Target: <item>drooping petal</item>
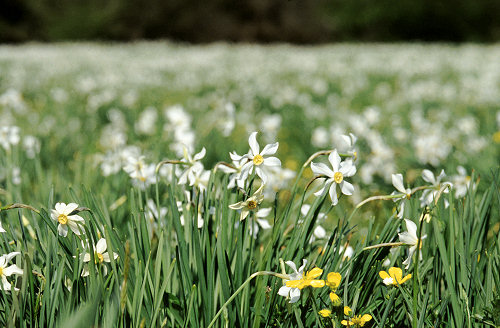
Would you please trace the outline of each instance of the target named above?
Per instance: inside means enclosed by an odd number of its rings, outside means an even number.
[[[406,219],[405,220],[408,233],[414,237],[414,238],[416,242],[417,236],[417,228],[416,224],[413,221]]]
[[[79,226],[76,222],[72,221],[68,221],[67,226],[77,235],[84,234],[85,232],[83,228],[84,227]]]
[[[312,162],[311,164],[311,168],[314,174],[319,175],[324,175],[331,178],[332,177],[334,176],[334,172],[323,163],[316,163]]]
[[[298,273],[295,263],[291,261],[287,261],[285,262],[297,275]]]
[[[22,253],[15,251],[17,252],[12,252],[5,255],[4,254],[5,258],[5,263],[9,262],[10,260],[16,256],[21,254]]]
[[[401,232],[403,233],[399,233],[399,238],[400,242],[404,243],[408,245],[415,245],[417,242],[416,238],[415,238],[407,232]]]
[[[70,215],[72,216],[68,216],[69,221],[82,222],[84,222],[84,220],[81,216],[77,215]]]
[[[256,219],[257,223],[261,226],[262,229],[266,230],[271,228],[272,227],[267,220],[263,219]]]
[[[287,285],[282,286],[278,291],[278,295],[285,297],[288,297],[289,295],[289,291],[290,293],[291,288],[286,286]]]
[[[406,191],[403,184],[403,175],[399,173],[397,174],[392,174],[392,183],[395,188],[400,192],[404,194],[406,194]]]
[[[332,166],[332,168],[334,172],[338,172],[341,160],[341,159],[336,149],[334,149],[330,154],[328,158],[329,161]]]
[[[278,142],[271,144],[267,144],[264,148],[260,154],[260,155],[264,156],[268,155],[272,155],[275,154],[278,149],[279,145],[279,142]]]
[[[248,139],[251,150],[252,156],[259,154],[259,149],[260,151],[259,145],[256,139],[257,132],[252,132]]]
[[[260,218],[267,217],[270,213],[272,210],[272,208],[262,208],[261,210],[260,208],[256,214],[256,216]]]
[[[344,180],[340,183],[340,188],[343,194],[348,195],[352,195],[354,191],[354,188],[352,184]]]
[[[307,260],[305,259],[303,259],[303,263],[301,267],[299,267],[298,273],[302,274],[307,263]]]

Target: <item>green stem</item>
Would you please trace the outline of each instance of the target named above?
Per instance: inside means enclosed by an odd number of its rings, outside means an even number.
[[[413,274],[414,274],[413,285],[413,320],[412,324],[413,328],[417,328],[418,324],[417,315],[417,310],[418,288],[418,266],[419,262],[421,241],[423,224],[424,220],[420,220],[419,225],[418,237],[417,242],[417,246],[416,250]]]
[[[212,327],[215,323],[218,317],[222,314],[223,310],[227,307],[229,303],[231,303],[234,299],[244,288],[252,279],[258,276],[265,275],[272,275],[282,279],[289,279],[287,275],[284,275],[279,273],[268,271],[260,271],[252,274],[231,296],[223,305],[221,308],[214,317],[210,323],[207,328],[208,328]]]

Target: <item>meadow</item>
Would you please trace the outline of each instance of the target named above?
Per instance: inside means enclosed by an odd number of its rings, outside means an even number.
[[[500,327],[500,176],[500,45],[344,44],[309,47],[217,44],[194,46],[164,42],[142,42],[125,44],[80,43],[0,45],[0,326],[14,327]]]

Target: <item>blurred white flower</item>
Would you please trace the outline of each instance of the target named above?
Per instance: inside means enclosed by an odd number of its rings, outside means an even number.
[[[10,151],[12,145],[13,146],[14,146],[18,144],[20,140],[20,128],[16,126],[0,126],[0,146],[2,146],[6,151]]]
[[[183,149],[183,158],[179,160],[185,162],[187,167],[178,175],[179,179],[177,183],[183,185],[188,183],[192,186],[195,182],[196,178],[196,173],[203,171],[203,164],[199,162],[202,158],[203,159],[206,153],[206,149],[203,147],[201,151],[193,156],[189,153],[191,152],[185,146]]]
[[[455,191],[455,198],[459,198],[464,197],[467,193],[468,188],[470,188],[471,184],[471,178],[467,173],[466,169],[462,166],[458,166],[457,168],[458,174],[451,177],[451,178],[453,182],[453,187]]]
[[[434,175],[430,170],[424,169],[422,172],[422,176],[423,180],[431,184],[434,189],[426,189],[424,190],[420,199],[421,206],[423,207],[432,203],[436,198],[442,187],[443,189],[442,193],[449,193],[452,186],[452,182],[442,182],[440,181],[446,177],[444,170],[442,170],[437,178]],[[445,208],[449,206],[449,203],[447,199],[444,199]]]
[[[127,159],[127,162],[123,169],[133,179],[133,183],[140,187],[141,189],[145,189],[150,185],[156,183],[155,170],[155,164],[146,164],[144,161],[144,156],[134,157],[132,156]]]
[[[155,134],[156,130],[156,125],[158,114],[156,108],[150,106],[146,108],[139,116],[134,126],[136,133],[146,135],[151,135]]]
[[[68,232],[68,227],[77,235],[79,235],[86,232],[81,226],[85,223],[84,219],[80,216],[76,214],[70,215],[73,211],[77,209],[79,205],[75,203],[70,203],[66,205],[65,203],[56,203],[55,208],[51,210],[51,218],[55,221],[59,223],[58,228],[58,232],[60,236],[66,237]]]
[[[351,159],[349,159],[342,161],[336,149],[329,154],[328,159],[332,167],[332,169],[322,163],[311,163],[311,168],[314,174],[321,176],[326,176],[326,180],[322,188],[314,194],[317,196],[321,196],[328,188],[333,207],[338,203],[336,188],[337,185],[339,185],[341,192],[346,195],[352,195],[354,188],[352,184],[343,179],[352,176],[356,173],[356,168]]]
[[[39,140],[39,139],[33,136],[29,135],[23,137],[23,147],[26,153],[26,156],[31,159],[35,158],[35,157],[39,152],[40,154],[41,144]]]

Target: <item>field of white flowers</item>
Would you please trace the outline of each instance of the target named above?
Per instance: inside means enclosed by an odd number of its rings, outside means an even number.
[[[126,44],[69,43],[0,46],[0,326],[17,327],[500,327],[500,189],[500,45],[339,45],[308,47],[212,44],[203,46],[145,42]]]

